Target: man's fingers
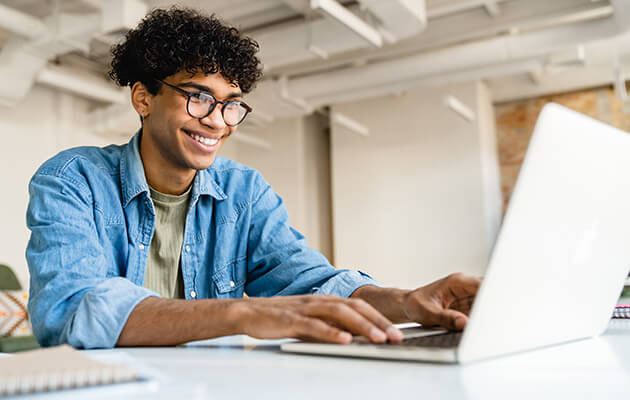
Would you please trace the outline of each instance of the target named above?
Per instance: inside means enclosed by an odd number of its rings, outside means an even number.
[[[297,316],[293,322],[291,336],[297,338],[303,339],[304,338],[333,343],[346,344],[351,342],[352,338],[351,334],[331,326],[323,321],[316,318]]]
[[[361,314],[380,329],[380,330],[386,334],[388,340],[397,343],[403,340],[402,332],[392,324],[393,323],[384,316],[366,301],[359,299],[348,299],[347,304]]]
[[[330,301],[332,302],[315,303],[309,312],[309,316],[319,318],[333,323],[355,334],[367,337],[372,341],[378,343],[384,343],[387,339],[386,333],[353,308],[340,301]]]
[[[450,309],[446,309],[439,312],[438,316],[439,325],[447,329],[452,330],[463,330],[467,323],[468,317],[464,314],[458,311]]]

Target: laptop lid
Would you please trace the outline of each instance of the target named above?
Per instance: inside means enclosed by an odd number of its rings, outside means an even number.
[[[492,256],[457,353],[458,361],[465,362],[598,335],[605,330],[630,266],[630,134],[624,132],[555,104],[548,104],[541,112]]]

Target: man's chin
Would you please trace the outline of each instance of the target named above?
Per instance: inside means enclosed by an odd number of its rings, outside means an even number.
[[[211,167],[215,160],[215,156],[212,156],[211,159],[200,160],[196,160],[188,164],[190,168],[198,171],[207,169]]]

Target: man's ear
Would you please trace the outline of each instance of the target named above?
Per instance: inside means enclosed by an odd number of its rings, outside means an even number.
[[[138,81],[139,82],[135,82],[131,88],[131,101],[134,108],[141,117],[141,118],[145,118],[150,114],[151,110],[151,105],[153,96],[148,90],[144,84]]]

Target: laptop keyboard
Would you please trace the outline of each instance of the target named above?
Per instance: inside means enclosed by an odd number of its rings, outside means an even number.
[[[438,334],[404,339],[399,345],[403,346],[422,347],[447,348],[452,348],[458,346],[462,336],[462,332],[449,332]]]
[[[454,348],[459,345],[463,332],[459,331],[460,332],[445,332],[428,335],[405,338],[401,343],[395,343],[376,344],[364,337],[357,336],[353,338],[353,344],[358,345],[367,345],[377,346],[385,348],[394,346],[413,347],[444,348]]]

